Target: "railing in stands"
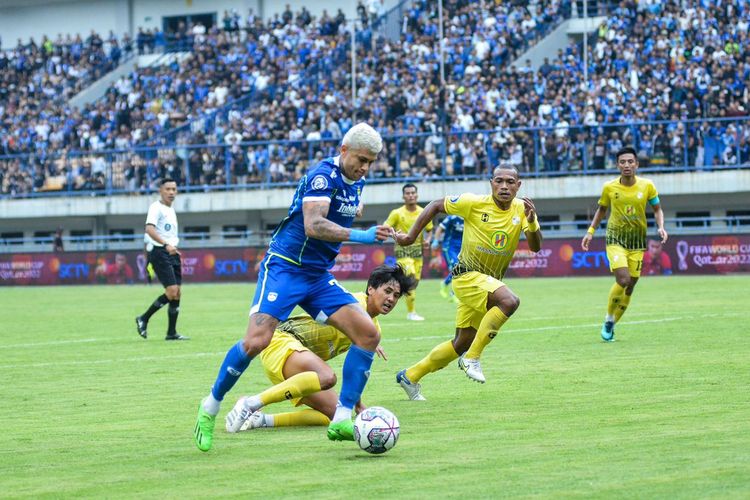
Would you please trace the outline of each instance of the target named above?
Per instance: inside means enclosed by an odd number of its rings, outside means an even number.
[[[750,117],[602,124],[594,126],[542,127],[453,132],[445,136],[425,133],[384,135],[384,149],[368,175],[369,182],[464,180],[485,178],[500,163],[516,166],[524,177],[545,177],[610,173],[614,171],[614,153],[623,144],[634,144],[641,158],[641,173],[750,168]],[[256,141],[227,144],[178,145],[141,147],[122,150],[105,150],[83,153],[0,156],[0,198],[23,198],[43,196],[103,196],[151,192],[159,178],[168,177],[176,179],[182,192],[204,192],[222,190],[275,188],[294,185],[312,164],[321,158],[337,154],[339,140],[326,139],[317,141]],[[27,182],[19,187],[17,177],[27,175]]]

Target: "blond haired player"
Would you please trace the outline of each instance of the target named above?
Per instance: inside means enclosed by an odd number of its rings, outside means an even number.
[[[607,223],[606,234],[606,250],[611,270],[614,274],[616,281],[610,290],[607,313],[601,332],[602,339],[609,342],[614,341],[614,326],[624,313],[630,302],[633,291],[641,273],[647,233],[646,204],[651,205],[662,244],[667,241],[668,235],[664,227],[664,219],[658,193],[652,181],[635,176],[638,166],[638,161],[635,149],[631,147],[624,147],[616,153],[617,166],[621,174],[619,178],[609,181],[604,185],[597,209],[590,226],[581,243],[582,248],[587,252],[596,229],[611,206],[611,213]]]
[[[397,233],[392,236],[401,245],[411,244],[425,225],[439,213],[460,215],[464,220],[464,230],[461,250],[453,270],[453,288],[459,303],[456,316],[456,331],[454,339],[440,344],[418,363],[398,373],[397,381],[412,400],[422,400],[420,381],[425,375],[443,368],[452,361],[459,357],[459,366],[469,378],[481,383],[485,382],[479,359],[482,352],[507,320],[518,309],[520,299],[501,281],[512,259],[522,233],[526,236],[530,249],[535,252],[541,250],[542,236],[533,202],[530,198],[515,199],[521,184],[516,168],[500,166],[494,169],[490,183],[492,195],[464,194],[431,202],[417,220],[407,235]]]
[[[325,362],[348,350],[352,340],[333,326],[316,322],[311,316],[302,314],[288,319],[277,327],[269,345],[259,355],[267,377],[274,385],[259,394],[240,398],[225,419],[227,431],[231,433],[262,427],[328,425],[336,410],[338,396],[332,389],[336,382],[336,375]],[[373,270],[368,280],[366,293],[354,293],[355,298],[380,331],[377,316],[390,313],[402,295],[410,293],[416,285],[416,281],[398,266],[381,265]],[[272,415],[259,411],[264,406],[289,399],[295,406],[306,405],[309,409]],[[385,354],[378,345],[375,352],[385,360]],[[360,400],[354,410],[359,413],[364,407]]]
[[[402,207],[392,210],[384,224],[392,228],[397,232],[407,233],[411,228],[424,209],[417,204],[418,197],[417,188],[414,184],[405,184],[402,189],[404,203]],[[397,262],[408,274],[414,276],[418,283],[421,277],[423,262],[423,256],[424,242],[429,243],[429,235],[424,235],[421,230],[413,243],[407,246],[396,246],[395,251]],[[407,312],[407,320],[416,321],[424,321],[423,317],[416,313],[415,300],[416,292],[406,296]],[[430,221],[425,227],[426,232],[431,232],[434,226]]]

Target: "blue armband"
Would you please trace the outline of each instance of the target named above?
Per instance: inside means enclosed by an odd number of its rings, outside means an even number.
[[[437,239],[433,239],[431,244],[431,248],[433,249],[437,249],[439,247],[440,243]]]
[[[651,206],[654,206],[660,204],[660,201],[658,196],[656,196],[656,197],[648,201]]]
[[[365,244],[382,243],[376,239],[376,232],[377,226],[373,226],[367,230],[352,229],[350,234],[349,241],[361,243]]]

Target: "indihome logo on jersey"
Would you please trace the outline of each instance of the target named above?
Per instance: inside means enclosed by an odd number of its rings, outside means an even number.
[[[347,204],[343,204],[338,207],[337,212],[345,216],[352,217],[356,216],[357,209],[357,205]]]
[[[491,236],[490,243],[494,249],[498,250],[502,250],[508,245],[509,237],[507,233],[503,231],[497,231]]]

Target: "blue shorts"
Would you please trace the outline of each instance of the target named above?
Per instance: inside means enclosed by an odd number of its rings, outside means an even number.
[[[258,278],[258,282],[250,313],[251,315],[257,312],[268,314],[280,321],[285,321],[297,305],[318,322],[323,323],[342,306],[357,302],[356,298],[338,283],[330,272],[317,270],[306,270],[278,256],[268,253],[261,263]]]
[[[458,262],[458,255],[461,249],[450,249],[452,248],[445,249],[445,247],[442,251],[443,256],[447,265],[449,272]]]

